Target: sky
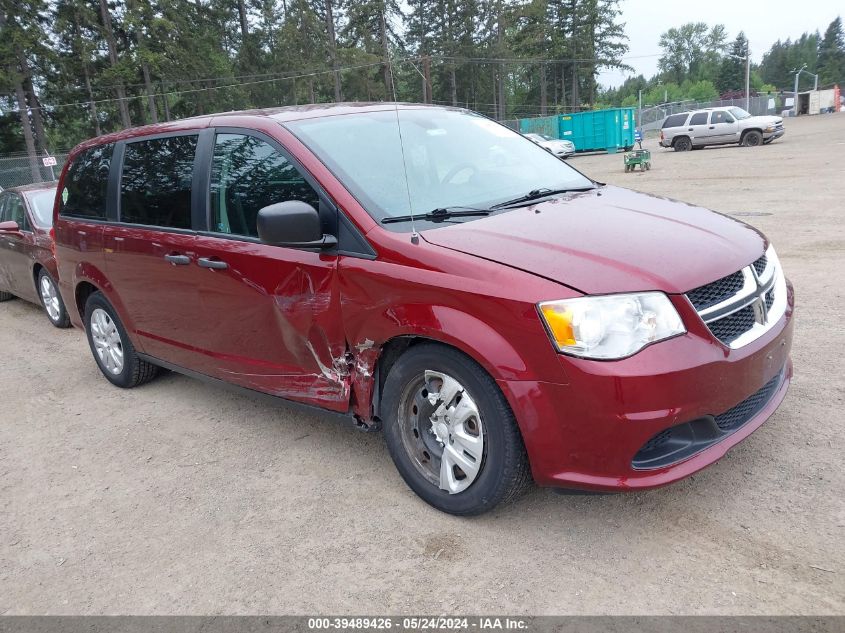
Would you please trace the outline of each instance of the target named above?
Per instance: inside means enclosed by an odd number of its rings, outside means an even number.
[[[626,23],[629,51],[624,61],[635,69],[634,73],[608,69],[599,75],[599,83],[606,86],[619,86],[628,76],[644,74],[647,79],[656,73],[660,49],[658,44],[661,33],[687,22],[703,21],[711,25],[719,23],[726,25],[729,40],[733,40],[741,29],[749,39],[753,63],[758,63],[775,41],[798,37],[805,32],[819,31],[822,35],[829,24],[840,14],[845,18],[845,2],[841,0],[790,0],[700,0],[693,2],[682,0],[621,0],[620,7],[622,14],[619,20]]]

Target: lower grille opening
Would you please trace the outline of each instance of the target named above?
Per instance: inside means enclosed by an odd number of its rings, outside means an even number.
[[[662,430],[647,441],[632,459],[633,469],[643,470],[667,467],[689,458],[732,434],[753,418],[768,404],[783,382],[785,368],[758,391],[724,413],[714,416],[706,416]]]

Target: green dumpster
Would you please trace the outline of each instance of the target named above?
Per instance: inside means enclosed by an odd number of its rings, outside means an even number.
[[[604,151],[611,153],[632,148],[634,144],[635,112],[634,108],[616,108],[610,109],[558,115],[551,117],[540,117],[520,120],[520,132],[525,133],[534,132],[548,135],[553,137],[572,141],[577,152]]]

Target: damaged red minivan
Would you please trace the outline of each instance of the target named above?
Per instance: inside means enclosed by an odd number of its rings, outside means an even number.
[[[755,228],[702,208],[594,182],[514,131],[466,110],[418,105],[340,104],[220,114],[119,132],[84,143],[74,150],[61,176],[55,220],[60,289],[75,325],[85,329],[95,360],[109,382],[131,388],[152,379],[160,367],[348,415],[362,428],[383,429],[391,456],[407,484],[430,505],[453,514],[477,514],[515,496],[527,483],[595,491],[639,490],[674,482],[714,462],[771,416],[784,397],[791,377],[793,293],[771,244]]]

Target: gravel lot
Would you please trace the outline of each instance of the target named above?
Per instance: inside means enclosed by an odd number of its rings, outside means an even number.
[[[750,222],[769,234],[796,289],[795,381],[783,405],[769,422],[715,465],[689,480],[654,492],[606,496],[566,496],[536,488],[517,503],[476,519],[459,519],[435,512],[412,494],[395,471],[379,434],[364,434],[317,414],[304,414],[224,392],[173,373],[133,391],[116,390],[99,375],[81,331],[56,331],[35,307],[17,300],[0,306],[0,614],[490,613],[553,614],[845,614],[845,477],[843,473],[845,226],[842,192],[845,173],[845,114],[786,120],[787,136],[769,146],[753,149],[729,147],[677,154],[646,141],[655,152],[651,172],[624,174],[621,155],[577,156],[571,163],[599,180],[701,204]]]

